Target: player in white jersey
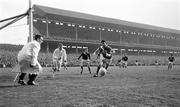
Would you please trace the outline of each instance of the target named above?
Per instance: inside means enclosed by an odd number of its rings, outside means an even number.
[[[24,78],[27,73],[29,74],[29,81],[27,83],[29,85],[37,85],[34,81],[37,76],[41,71],[42,73],[42,68],[37,59],[41,47],[40,46],[40,45],[43,41],[43,37],[40,35],[36,35],[35,34],[34,41],[30,42],[23,46],[23,47],[18,54],[17,59],[18,59],[18,63],[20,67],[21,73],[19,77],[18,83],[22,85],[26,85],[26,81],[25,83],[24,80]]]
[[[55,49],[53,53],[53,70],[56,71],[60,71],[62,64],[66,65],[67,63],[67,56],[66,51],[63,47],[63,45],[64,44],[60,43],[58,44],[58,48]]]

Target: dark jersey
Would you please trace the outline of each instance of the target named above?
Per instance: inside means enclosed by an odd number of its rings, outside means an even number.
[[[167,59],[171,62],[172,62],[176,59],[172,56],[171,56]]]
[[[122,59],[124,61],[128,61],[128,57],[127,56],[123,56]]]
[[[90,54],[88,52],[84,52],[77,58],[80,59],[82,57],[83,60],[86,60],[91,59]]]
[[[98,55],[102,54],[104,58],[111,59],[112,57],[112,51],[111,53],[112,49],[110,46],[101,46],[100,48],[99,46],[99,51]]]

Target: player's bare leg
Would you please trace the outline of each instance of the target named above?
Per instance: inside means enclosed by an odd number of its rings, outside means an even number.
[[[83,66],[81,64],[81,70],[80,74],[84,73],[83,72]]]
[[[63,64],[64,70],[67,70],[67,63],[65,63]]]
[[[53,62],[52,69],[53,69],[52,74],[53,72],[53,79],[55,77],[55,73],[57,70],[57,61],[55,62]]]
[[[169,63],[168,66],[168,70],[172,69],[172,63]]]
[[[97,69],[96,74],[95,73],[93,77],[98,77],[98,74],[101,67],[101,65],[98,65]]]
[[[55,72],[56,71],[56,67],[54,63],[53,62],[52,69],[53,71],[51,72]]]
[[[91,69],[89,63],[88,65],[88,69],[90,74],[91,74]]]
[[[55,63],[54,61],[52,66],[53,72],[56,72],[58,67],[56,66],[58,65],[56,60]]]
[[[59,61],[57,63],[57,70],[59,73],[61,66],[61,65]]]

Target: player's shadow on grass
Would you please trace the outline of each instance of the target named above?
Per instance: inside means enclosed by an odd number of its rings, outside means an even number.
[[[13,85],[0,85],[0,89],[9,88],[19,87],[23,85],[15,85],[11,84]]]

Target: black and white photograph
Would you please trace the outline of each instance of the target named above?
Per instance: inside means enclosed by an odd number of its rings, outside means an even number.
[[[180,0],[10,0],[0,0],[0,107],[180,107]]]

